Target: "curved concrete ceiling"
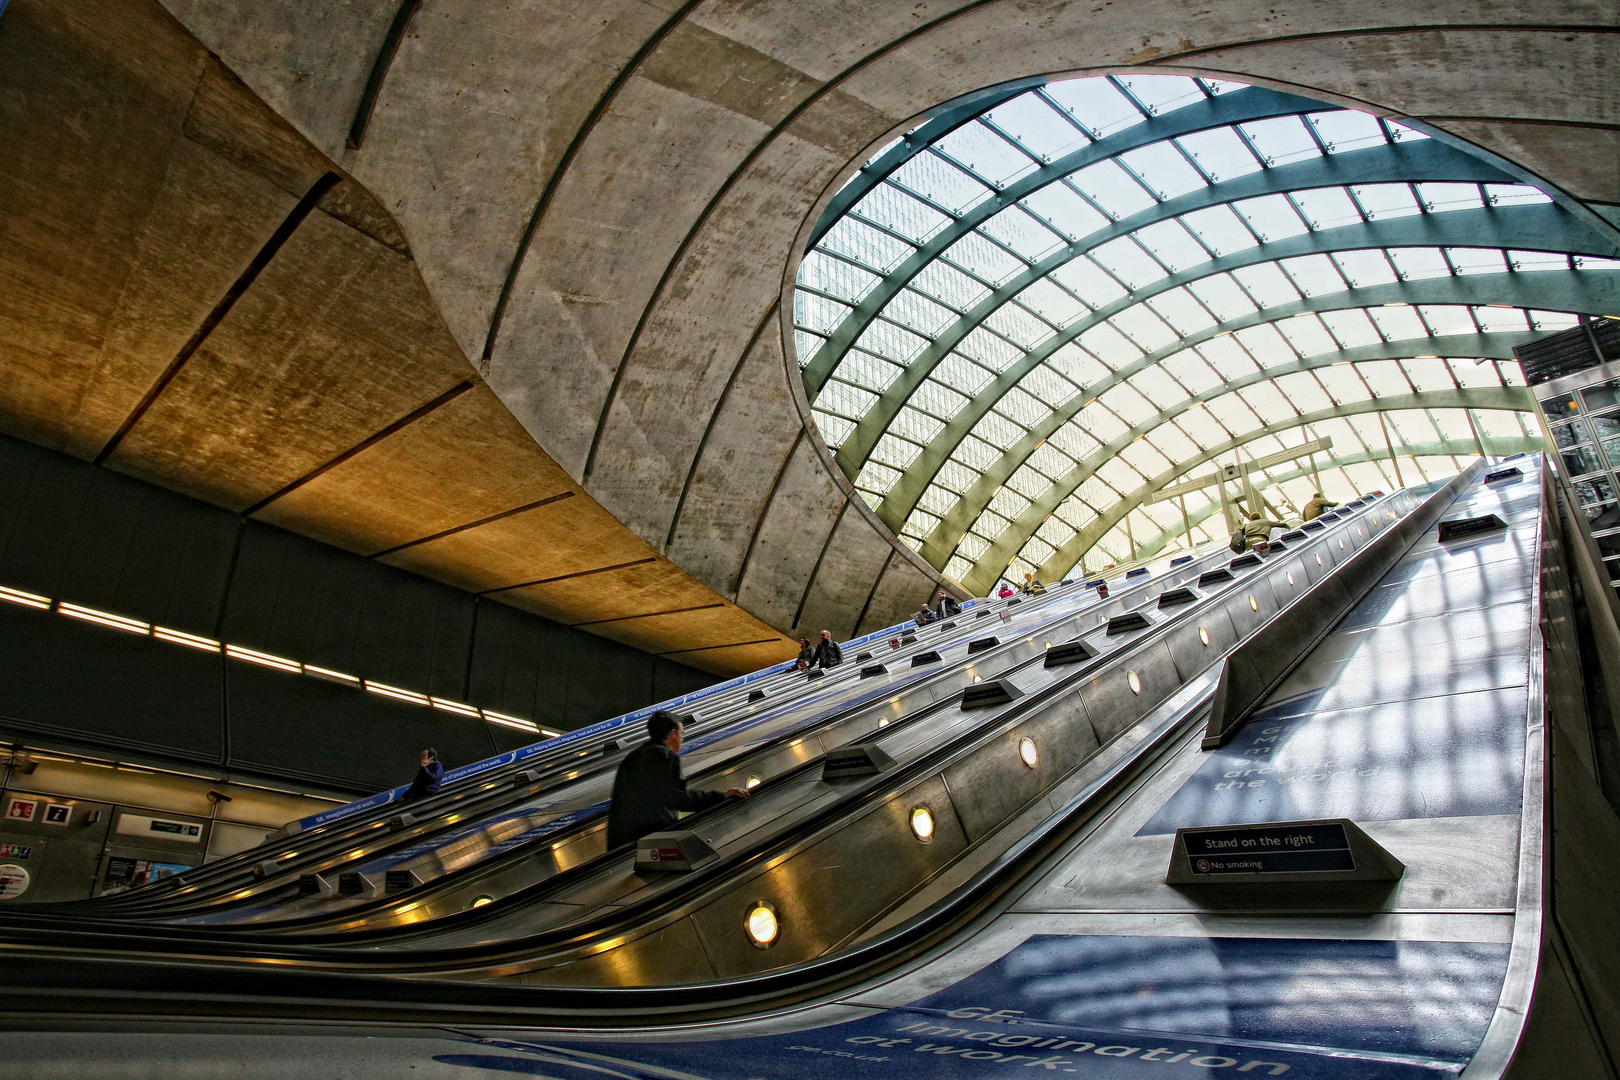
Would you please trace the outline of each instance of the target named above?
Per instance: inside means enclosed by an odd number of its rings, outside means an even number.
[[[131,0],[114,20],[87,0],[13,0],[0,25],[2,110],[55,97],[53,124],[41,120],[4,205],[32,207],[30,257],[70,283],[6,325],[51,324],[52,333],[8,350],[0,423],[12,431],[95,458],[139,410],[106,462],[243,510],[284,524],[473,588],[503,587],[541,612],[661,651],[702,645],[710,670],[742,670],[783,654],[782,632],[874,628],[913,608],[935,585],[937,573],[882,525],[804,425],[808,402],[785,357],[779,308],[814,223],[852,166],[939,103],[1030,75],[1127,69],[1215,74],[1416,121],[1484,151],[1509,174],[1536,173],[1601,228],[1620,202],[1612,4],[1486,5],[1447,0],[1423,7],[1263,3],[1094,5],[1001,0],[903,6],[814,0],[484,4],[473,0],[165,0],[164,8],[220,61],[177,36],[154,0]],[[151,403],[141,405],[263,248],[302,206],[302,222]],[[55,266],[64,236],[85,249]]]

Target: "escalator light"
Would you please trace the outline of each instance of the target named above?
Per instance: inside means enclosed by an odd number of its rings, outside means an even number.
[[[878,727],[884,727],[888,726],[889,722],[888,718],[884,717],[880,717],[878,721]]]
[[[476,908],[489,904],[493,902],[493,897],[486,895],[482,895],[473,900],[471,907]]]
[[[1140,694],[1142,690],[1142,685],[1139,676],[1133,671],[1127,673],[1127,682],[1130,688],[1133,693]]]
[[[1199,627],[1199,637],[1203,645],[1206,646],[1210,645],[1211,638],[1206,627]]]
[[[1295,578],[1292,572],[1287,572],[1285,576],[1289,585],[1294,587],[1295,583]]]
[[[934,834],[935,824],[931,811],[925,806],[917,806],[910,813],[910,827],[918,840],[925,843],[930,842]]]
[[[759,786],[762,781],[760,777],[756,776],[750,776],[747,780],[744,789],[751,790]]]
[[[774,944],[780,934],[780,925],[775,907],[765,900],[758,900],[750,908],[745,918],[745,931],[752,944],[757,948],[768,949]]]
[[[1325,564],[1320,553],[1318,552],[1315,556],[1316,561],[1320,567]]]
[[[982,676],[978,675],[973,675],[973,682],[977,683],[982,681]]]
[[[1362,528],[1358,526],[1356,531],[1358,536],[1363,536],[1364,534]]]
[[[1345,542],[1341,536],[1338,541],[1339,546],[1343,551],[1346,547]]]
[[[1019,757],[1026,766],[1033,769],[1037,766],[1039,759],[1038,748],[1032,739],[1025,737],[1020,739],[1018,746]]]
[[[1252,594],[1248,598],[1251,610],[1258,611],[1258,603],[1256,599]]]

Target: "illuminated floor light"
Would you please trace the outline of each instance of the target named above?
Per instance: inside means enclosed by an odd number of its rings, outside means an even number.
[[[745,789],[751,790],[759,786],[762,782],[761,778],[757,776],[750,776],[745,783]]]
[[[982,676],[978,675],[974,675],[972,678],[973,682],[977,683],[982,681]]]
[[[1347,548],[1344,540],[1342,537],[1338,539],[1338,544],[1342,551]]]
[[[1204,646],[1209,646],[1211,642],[1210,635],[1206,627],[1199,627],[1199,638]]]
[[[1025,737],[1020,739],[1018,746],[1019,757],[1026,766],[1033,769],[1037,766],[1039,759],[1038,748],[1032,739]]]
[[[1251,594],[1248,599],[1251,610],[1258,611],[1258,603],[1256,598]]]
[[[885,717],[880,717],[878,721],[877,726],[880,728],[888,726],[890,721]]]
[[[910,816],[910,825],[911,829],[918,840],[925,843],[932,840],[935,829],[935,823],[933,815],[927,807],[919,805],[912,810]]]
[[[777,912],[773,905],[764,900],[756,900],[746,914],[744,924],[747,937],[756,948],[769,949],[779,937],[781,927]]]
[[[133,633],[146,634],[150,628],[146,623],[90,608],[59,601],[57,608],[58,612],[69,617]]]
[[[1291,587],[1295,585],[1295,578],[1292,572],[1287,572],[1285,575],[1288,583]]]
[[[481,895],[472,902],[471,907],[476,908],[484,906],[493,902],[493,897],[486,895]]]
[[[1142,690],[1142,685],[1139,677],[1135,671],[1127,672],[1127,682],[1130,688],[1133,693],[1140,694]]]
[[[1320,566],[1325,565],[1321,554],[1316,552],[1315,557],[1316,562]]]
[[[0,599],[9,602],[42,610],[48,610],[52,601],[48,598],[20,590],[0,586]]]

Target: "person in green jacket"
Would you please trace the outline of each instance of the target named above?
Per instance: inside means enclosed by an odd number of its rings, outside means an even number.
[[[1247,520],[1241,527],[1240,531],[1244,539],[1243,549],[1265,551],[1272,530],[1285,527],[1280,522],[1264,517],[1258,512],[1250,512]]]

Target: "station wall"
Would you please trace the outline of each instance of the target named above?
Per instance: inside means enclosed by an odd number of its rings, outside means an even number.
[[[299,536],[22,441],[0,435],[0,585],[524,719],[556,731],[569,730],[710,684],[706,673]],[[433,745],[452,766],[535,741],[538,735],[133,633],[12,602],[0,606],[0,737],[123,751],[362,793],[408,781],[419,747]]]

